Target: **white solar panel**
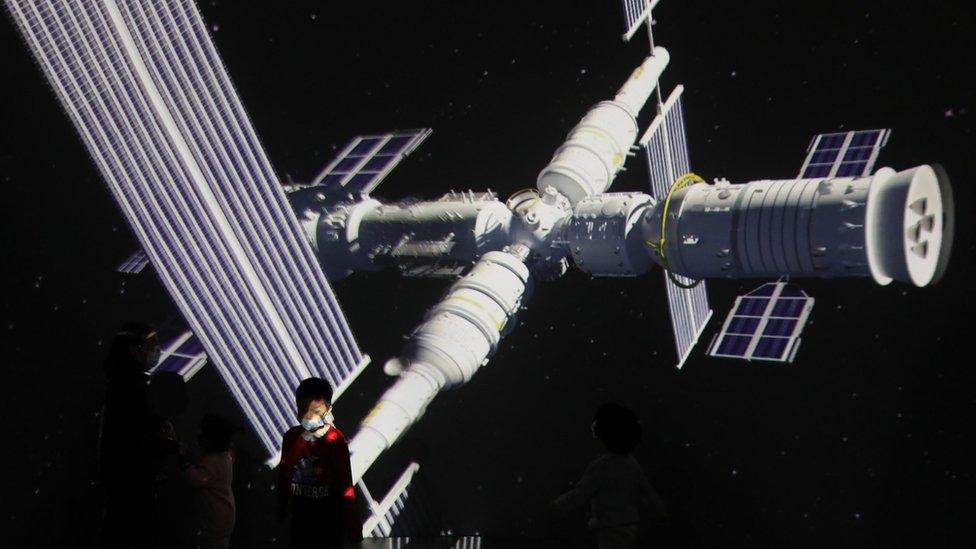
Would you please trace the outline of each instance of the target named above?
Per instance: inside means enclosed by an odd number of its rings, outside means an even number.
[[[149,257],[141,250],[137,250],[118,266],[116,270],[121,273],[130,274],[138,274],[149,264]]]
[[[391,535],[397,519],[405,507],[409,496],[408,489],[410,483],[419,469],[419,464],[412,461],[397,480],[383,499],[378,502],[373,499],[365,484],[361,480],[358,484],[370,509],[371,514],[363,524],[363,537],[387,537]]]
[[[804,178],[848,177],[860,177],[870,173],[881,149],[886,145],[890,135],[890,129],[852,131],[816,135],[808,148],[808,154],[801,168],[799,177]]]
[[[368,360],[360,351],[244,111],[195,5],[189,1],[47,0],[5,0],[8,7],[162,281],[268,451],[273,455],[283,431],[293,423],[293,390],[300,380],[311,375],[325,377],[336,387]]]
[[[815,301],[795,285],[782,282],[764,284],[744,296],[738,297],[723,326],[721,332],[714,337],[709,350],[710,356],[781,362],[793,362],[800,343],[800,336]]]
[[[187,381],[195,375],[207,362],[207,356],[200,341],[189,331],[184,331],[172,340],[161,345],[161,351],[160,360],[157,366],[153,368],[152,373],[163,372],[172,372],[180,375]]]
[[[313,181],[313,185],[340,186],[351,194],[366,195],[378,186],[383,180],[396,166],[402,160],[427,139],[433,130],[428,129],[415,129],[374,135],[358,136],[352,139],[347,145],[320,173]]]
[[[651,194],[658,200],[663,200],[667,195],[672,184],[681,176],[690,172],[689,158],[681,98],[683,87],[678,85],[661,107],[660,112],[639,142],[644,148],[648,166]],[[681,368],[698,340],[712,314],[708,301],[706,283],[702,281],[690,288],[694,281],[677,275],[664,274],[677,356],[677,367]],[[673,276],[681,285],[671,280]]]
[[[629,41],[641,26],[650,16],[650,12],[660,0],[622,0],[623,7],[624,23],[625,31],[623,35],[624,41]]]

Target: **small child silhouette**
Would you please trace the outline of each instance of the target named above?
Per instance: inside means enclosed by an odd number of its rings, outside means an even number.
[[[593,436],[601,441],[606,451],[591,462],[574,488],[557,498],[553,503],[556,508],[566,511],[590,503],[591,517],[587,525],[596,532],[597,546],[601,549],[625,549],[636,548],[642,508],[650,518],[659,518],[665,515],[663,503],[651,486],[638,463],[630,453],[640,441],[641,431],[636,415],[630,410],[618,404],[608,403],[600,406],[591,427]]]

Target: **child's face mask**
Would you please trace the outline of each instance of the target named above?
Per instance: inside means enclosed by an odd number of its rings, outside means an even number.
[[[317,416],[313,418],[315,419],[303,418],[301,421],[301,426],[307,431],[312,432],[317,430],[326,425],[326,423],[321,416]]]
[[[331,426],[335,420],[330,408],[328,412],[315,414],[311,417],[302,418],[300,422],[303,429],[307,432],[303,434],[303,438],[310,441],[323,436],[328,429],[320,430],[327,425]]]

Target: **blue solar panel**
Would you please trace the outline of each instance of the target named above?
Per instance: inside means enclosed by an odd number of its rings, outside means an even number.
[[[709,355],[751,360],[756,359],[778,361],[791,361],[797,347],[800,333],[814,301],[795,285],[782,282],[764,284],[739,299],[739,305],[728,316],[721,332],[715,336],[709,350]],[[771,301],[773,306],[768,306]]]
[[[717,351],[722,355],[731,356],[744,357],[753,338],[748,336],[729,335],[725,335]]]
[[[204,352],[203,346],[197,338],[192,336],[188,339],[173,352],[188,355],[196,355]]]
[[[800,172],[800,178],[853,177],[859,177],[868,174],[871,170],[878,151],[886,144],[890,130],[868,130],[826,134],[815,136]]]
[[[863,175],[867,164],[866,162],[842,162],[837,170],[836,177],[854,177]]]
[[[395,136],[391,138],[375,153],[379,155],[394,155],[403,152],[411,143],[414,137],[411,135],[407,135],[403,136]]]
[[[763,335],[772,336],[790,336],[797,324],[797,319],[793,318],[770,318],[767,323],[763,331]]]
[[[832,165],[828,164],[822,165],[810,165],[804,172],[802,176],[804,178],[819,178],[828,176],[832,168]]]
[[[735,316],[762,316],[762,315],[769,303],[770,299],[766,298],[755,298],[746,297],[742,298],[738,307],[735,312]]]
[[[752,317],[743,317],[735,316],[726,331],[731,334],[750,335],[754,334],[760,322],[760,318]]]
[[[821,150],[815,151],[811,158],[811,164],[832,164],[839,154],[840,149],[832,149],[828,150]]]
[[[375,156],[364,164],[362,171],[371,172],[378,172],[384,169],[388,165],[395,160],[396,156]]]
[[[347,154],[350,156],[366,156],[373,152],[376,147],[382,142],[382,138],[376,137],[374,138],[364,138]]]
[[[800,315],[807,302],[807,299],[783,298],[779,298],[772,310],[771,316],[789,318],[799,318]]]
[[[341,160],[332,170],[335,173],[349,173],[355,170],[363,161],[363,157],[349,157]]]
[[[775,337],[760,337],[752,356],[755,358],[759,358],[779,360],[785,360],[785,353],[791,338]]]
[[[358,192],[366,192],[365,189],[370,188],[371,184],[377,177],[377,173],[358,173],[352,177],[346,182],[345,187],[351,191]]]
[[[848,148],[844,156],[844,162],[855,161],[865,161],[869,159],[873,150],[871,147],[852,147]]]
[[[846,138],[847,133],[838,133],[834,134],[826,134],[822,135],[817,147],[818,150],[829,149],[839,149],[843,144]]]
[[[878,141],[881,135],[881,130],[869,130],[867,131],[857,131],[852,138],[850,146],[855,147],[863,147],[872,148]]]
[[[346,146],[320,173],[313,182],[313,185],[336,186],[341,185],[345,192],[367,194],[377,187],[399,162],[419,146],[432,132],[428,129],[417,129],[367,136],[356,136]]]

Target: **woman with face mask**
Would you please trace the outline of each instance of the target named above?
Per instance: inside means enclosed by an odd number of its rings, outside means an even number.
[[[158,362],[160,351],[157,334],[150,325],[139,323],[127,323],[116,333],[104,365],[107,382],[105,404],[100,415],[99,444],[99,475],[105,494],[106,506],[100,541],[103,547],[153,547],[157,536],[156,483],[156,461],[162,453],[178,450],[175,441],[168,441],[159,428],[159,423],[149,406],[148,390],[149,370]]]

